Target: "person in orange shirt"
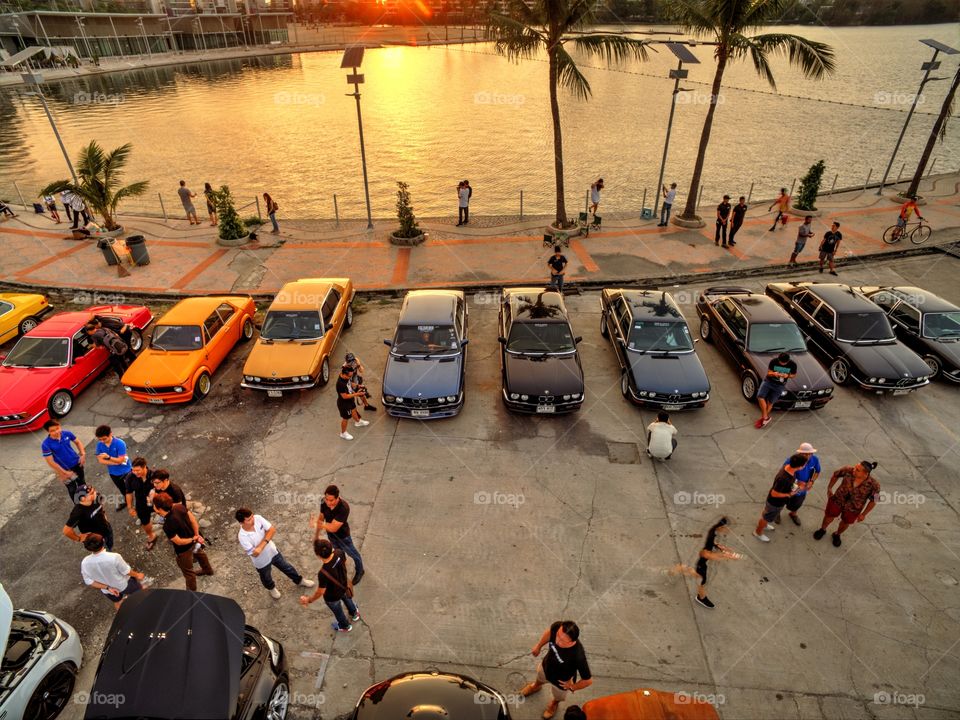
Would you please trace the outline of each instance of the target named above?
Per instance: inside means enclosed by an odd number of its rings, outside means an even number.
[[[923,219],[916,201],[916,196],[911,195],[905,203],[901,206],[897,222],[897,226],[902,230],[906,225],[912,214],[916,214],[917,218]]]
[[[780,193],[776,200],[772,203],[768,210],[772,210],[777,205],[778,211],[770,231],[775,230],[779,221],[784,225],[787,223],[787,212],[790,206],[791,199],[785,188],[781,188]]]

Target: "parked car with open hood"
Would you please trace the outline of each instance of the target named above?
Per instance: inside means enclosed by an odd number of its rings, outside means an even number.
[[[669,294],[661,291],[618,288],[605,288],[601,294],[601,336],[610,339],[621,369],[620,388],[625,398],[638,405],[672,411],[703,407],[709,399],[710,383],[694,348],[694,339],[678,306]]]
[[[464,401],[466,346],[468,342],[468,314],[463,291],[455,290],[415,290],[408,293],[403,302],[394,337],[383,341],[390,349],[387,355],[382,385],[384,407],[391,416],[433,419],[454,416],[461,411]]]
[[[505,696],[501,692],[475,679],[458,674],[434,670],[403,673],[369,687],[359,699],[352,715],[352,720],[434,720],[442,718],[452,720],[511,720]]]

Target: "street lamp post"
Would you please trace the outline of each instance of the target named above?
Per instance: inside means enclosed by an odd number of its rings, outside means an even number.
[[[35,87],[35,92],[28,94],[32,94],[39,98],[50,123],[72,178],[75,185],[79,184],[77,176],[62,139],[42,91],[41,85],[43,81],[42,75],[36,72],[22,74],[23,81],[27,84]]]
[[[891,157],[876,194],[881,195],[887,179],[923,89],[926,83],[932,80],[940,80],[946,78],[930,78],[930,73],[939,68],[941,64],[937,59],[940,52],[950,55],[960,53],[960,51],[931,39],[924,39],[919,41],[932,48],[934,52],[930,61],[923,63],[921,70],[925,71],[917,92],[914,98],[897,141]]]
[[[341,64],[341,69],[351,69],[351,74],[347,74],[347,82],[354,85],[354,92],[346,94],[355,98],[358,120],[360,147],[368,223],[367,229],[372,231],[373,227],[369,191],[361,110],[359,85],[364,83],[364,76],[358,72],[363,60],[364,50],[363,46],[354,46],[346,48]]]
[[[699,61],[684,44],[669,41],[666,45],[678,60],[678,68],[670,70],[669,77],[675,80],[671,100],[671,104],[658,181],[655,190],[655,202],[653,210],[653,217],[657,216],[663,183],[670,139],[677,98],[679,93],[686,91],[679,88],[679,81],[688,77],[688,71],[683,68],[683,63],[694,64],[699,64]]]

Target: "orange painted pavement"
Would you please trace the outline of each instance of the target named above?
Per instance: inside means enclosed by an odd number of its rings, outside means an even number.
[[[51,256],[28,267],[18,272],[14,275],[20,279],[59,260],[69,256],[87,247],[85,244],[77,244],[69,249]]]
[[[577,256],[586,271],[591,272],[598,272],[600,268],[594,261],[579,239],[575,238],[570,240],[570,247]]]
[[[19,228],[5,227],[0,227],[0,232],[27,236],[32,237],[40,237],[54,239],[67,239],[72,240],[72,235],[65,235],[62,233],[53,233],[45,231],[29,230]]]
[[[402,285],[406,283],[409,269],[411,251],[411,247],[403,247],[398,250],[397,256],[391,280],[392,285]]]
[[[222,257],[228,252],[228,248],[220,248],[212,253],[209,257],[199,263],[190,271],[172,285],[172,289],[177,290],[185,288],[189,283],[195,279],[206,269]]]

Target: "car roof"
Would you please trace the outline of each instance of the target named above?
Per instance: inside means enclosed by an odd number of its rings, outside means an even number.
[[[461,291],[445,290],[418,290],[408,292],[401,308],[399,324],[413,325],[426,324],[440,325],[445,324],[453,324],[456,311],[456,300],[462,297]]]
[[[131,595],[122,604],[109,630],[85,717],[109,719],[145,717],[150,718],[190,718],[194,720],[225,720],[234,716],[239,693],[245,623],[243,610],[233,599],[210,594],[168,589],[148,589]],[[124,698],[124,702],[111,701],[118,697]]]
[[[198,296],[183,299],[172,308],[159,320],[158,324],[174,325],[179,324],[201,324],[211,312],[225,302],[236,304],[247,301],[245,296]]]
[[[27,334],[31,337],[71,337],[85,325],[92,315],[88,309],[84,311],[69,311],[56,313],[42,322]]]
[[[959,310],[958,306],[948,301],[921,288],[909,286],[897,286],[880,289],[891,291],[905,300],[925,313],[930,312],[949,312]]]
[[[539,322],[566,321],[566,310],[562,295],[555,291],[546,290],[540,286],[532,288],[513,288],[504,290],[504,300],[509,306],[514,321],[521,320],[535,320]]]
[[[442,709],[442,715],[457,720],[478,720],[482,718],[503,718],[500,700],[490,696],[498,692],[487,685],[466,676],[434,670],[419,672],[409,672],[398,675],[372,686],[365,691],[357,703],[354,717],[358,720],[392,720],[409,717],[422,717],[415,709],[427,707]],[[441,713],[425,712],[422,716],[439,717]]]
[[[882,310],[864,296],[847,285],[834,283],[800,283],[799,288],[808,290],[839,312],[882,312]]]
[[[284,284],[275,297],[269,308],[271,310],[315,309],[320,307],[331,287],[336,287],[342,293],[351,280],[344,278],[304,278]]]
[[[742,310],[750,322],[763,323],[774,323],[793,322],[788,313],[771,298],[764,295],[752,294],[748,296],[729,296],[731,300]]]
[[[675,301],[669,293],[659,290],[625,289],[616,290],[630,305],[635,319],[650,318],[663,319],[669,315],[683,321],[683,315]]]

